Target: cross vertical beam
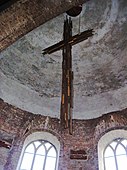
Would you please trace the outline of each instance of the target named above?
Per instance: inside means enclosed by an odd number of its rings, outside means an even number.
[[[62,86],[61,103],[61,111],[60,115],[61,127],[64,128],[69,128],[69,133],[72,134],[72,118],[73,100],[73,79],[72,62],[72,54],[71,52],[72,46],[69,42],[68,44],[70,38],[72,37],[72,23],[71,18],[66,18],[66,20],[64,22],[64,29],[63,38],[65,45],[62,50],[63,52],[62,70]]]
[[[72,119],[73,101],[73,80],[72,61],[72,55],[71,50],[72,52],[72,46],[85,40],[92,36],[93,36],[93,29],[87,30],[76,35],[72,36],[72,22],[71,18],[66,18],[65,22],[64,20],[64,25],[63,40],[43,50],[43,54],[50,54],[57,51],[62,49],[63,54],[62,69],[62,83],[61,102],[60,119],[61,125],[61,129],[69,128],[69,133],[72,134]]]

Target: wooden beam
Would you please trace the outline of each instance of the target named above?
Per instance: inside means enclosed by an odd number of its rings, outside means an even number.
[[[72,45],[68,43],[68,41],[72,35],[72,22],[70,18],[65,20],[64,25],[63,41],[65,42],[65,46],[63,48],[63,53],[62,70],[62,84],[61,101],[61,112],[60,116],[61,126],[63,128],[69,128],[69,133],[72,134],[72,104],[73,96],[72,98],[73,84],[73,79],[72,62],[72,56],[71,52],[72,48]]]
[[[58,43],[54,44],[54,45],[47,48],[43,50],[43,54],[45,55],[46,54],[50,54],[59,50],[66,46],[66,43],[70,44],[70,45],[74,45],[83,41],[87,39],[92,36],[93,36],[93,29],[89,29],[91,30],[87,30],[81,33],[74,36],[71,36],[65,44],[65,42],[63,41],[65,40],[63,40]]]
[[[72,134],[72,119],[73,101],[73,80],[72,61],[72,46],[85,40],[89,38],[89,37],[93,35],[93,29],[89,30],[87,30],[79,34],[72,36],[72,22],[71,18],[66,18],[65,22],[64,20],[64,25],[63,40],[56,44],[43,50],[43,54],[50,54],[59,50],[62,49],[63,53],[62,70],[62,84],[61,101],[60,120],[61,124],[61,128],[69,128],[69,133]]]

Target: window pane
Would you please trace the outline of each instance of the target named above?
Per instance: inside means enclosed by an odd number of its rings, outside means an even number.
[[[34,142],[36,149],[40,144],[41,146],[41,142],[37,141],[35,142]]]
[[[117,141],[114,141],[109,145],[112,146],[113,149],[115,150],[117,143]]]
[[[56,155],[57,157],[56,151],[53,145],[48,142],[44,141],[42,141],[38,140],[40,141],[35,141],[29,145],[28,146],[25,151],[24,153],[25,153],[23,157],[22,163],[20,169],[21,170],[55,170],[56,160]]]
[[[126,154],[126,152],[124,148],[121,144],[119,144],[116,149],[116,155],[119,155]]]
[[[44,156],[36,155],[34,163],[33,170],[43,170],[44,159],[45,157]]]
[[[117,156],[117,158],[118,170],[124,170],[125,168],[126,167],[127,167],[126,163],[127,165],[127,156],[125,155],[120,155],[122,156]]]
[[[127,149],[127,140],[122,140],[121,142]]]
[[[46,149],[48,150],[52,145],[49,143],[45,143]]]
[[[28,145],[25,151],[26,152],[30,153],[34,153],[35,151],[34,146],[35,145],[31,144],[29,145]]]
[[[30,170],[32,163],[33,158],[33,154],[25,153],[23,158],[20,170]]]
[[[114,153],[111,147],[109,146],[108,146],[105,151],[104,157],[107,157],[114,156]]]
[[[43,155],[45,155],[45,149],[43,145],[41,146],[37,149],[37,150],[36,154]]]
[[[56,158],[48,157],[47,157],[46,161],[45,170],[55,170]]]
[[[56,151],[54,147],[53,147],[48,151],[48,155],[46,156],[56,157]]]
[[[108,157],[110,158],[105,158],[105,170],[116,170],[115,160],[114,157]]]
[[[118,170],[125,170],[125,166],[127,161],[127,146],[126,148],[127,144],[127,140],[125,138],[124,140],[119,138],[120,139],[116,139],[110,144],[109,144],[105,151],[104,155],[105,165],[105,170],[116,170],[116,166],[118,166]],[[116,158],[116,163],[115,160],[115,156]]]

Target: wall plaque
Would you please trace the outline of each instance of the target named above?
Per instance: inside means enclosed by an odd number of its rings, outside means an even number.
[[[87,154],[85,150],[70,150],[70,159],[74,159],[83,160],[87,160]]]

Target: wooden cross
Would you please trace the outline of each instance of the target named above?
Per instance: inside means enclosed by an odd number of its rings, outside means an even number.
[[[70,17],[68,18],[70,19],[66,18],[66,20],[64,22],[64,29],[63,36],[63,40],[58,43],[43,50],[43,54],[50,54],[59,50],[62,49],[63,54],[62,69],[62,85],[61,102],[61,106],[60,117],[61,127],[64,128],[69,128],[69,133],[72,134],[72,119],[73,101],[73,80],[72,61],[72,56],[71,52],[72,50],[72,46],[80,42],[85,40],[89,37],[93,35],[93,30],[88,30],[76,35],[72,36],[72,21]]]

